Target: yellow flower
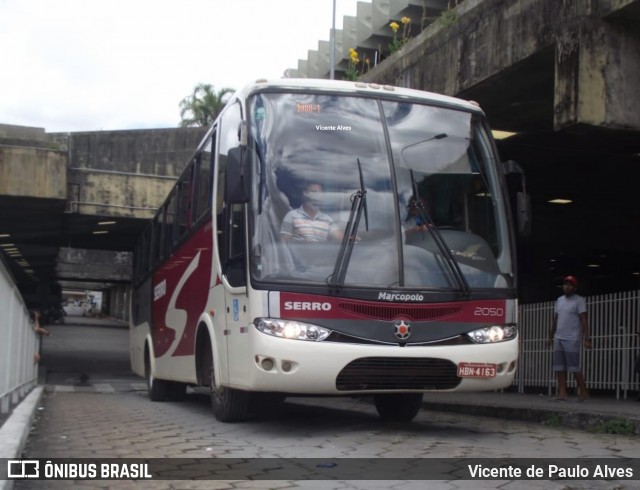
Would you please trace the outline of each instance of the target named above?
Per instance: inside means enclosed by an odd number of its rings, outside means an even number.
[[[401,18],[401,23],[406,25],[407,24],[411,22],[411,19],[409,17],[405,16]]]
[[[392,32],[397,32],[399,28],[399,24],[398,24],[394,21],[389,24],[390,28],[394,31]]]

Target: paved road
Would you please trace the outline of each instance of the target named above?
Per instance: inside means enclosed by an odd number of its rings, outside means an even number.
[[[47,385],[35,425],[28,442],[25,456],[36,458],[323,458],[349,465],[345,458],[375,458],[374,463],[383,468],[387,458],[491,458],[497,466],[506,458],[601,458],[640,458],[640,447],[637,437],[606,434],[594,434],[584,431],[490,418],[424,411],[411,423],[382,424],[372,405],[364,399],[290,399],[276,413],[259,413],[249,422],[225,425],[214,420],[206,393],[190,391],[185,402],[153,403],[147,399],[143,382],[128,371],[127,329],[119,328],[64,326],[52,326],[53,335],[46,339],[43,361],[48,370]],[[213,488],[322,488],[330,489],[375,488],[413,489],[426,488],[456,489],[460,488],[547,489],[583,489],[640,488],[639,480],[609,481],[564,480],[548,481],[472,481],[348,480],[332,481],[310,480],[278,480],[175,481],[132,482],[118,481],[47,481],[17,482],[14,488],[158,488],[162,489]]]

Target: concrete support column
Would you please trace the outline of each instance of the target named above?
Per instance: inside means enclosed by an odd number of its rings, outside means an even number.
[[[640,130],[640,100],[637,96],[637,81],[640,77],[640,34],[629,26],[590,19],[575,29],[567,32],[557,41],[555,63],[554,126],[556,130],[575,125],[585,125],[619,129]]]

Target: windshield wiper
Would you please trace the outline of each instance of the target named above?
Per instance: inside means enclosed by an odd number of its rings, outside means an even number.
[[[336,260],[333,272],[327,279],[328,284],[333,287],[338,287],[343,286],[346,273],[356,239],[359,223],[364,210],[365,224],[367,232],[369,228],[366,201],[366,189],[365,189],[361,163],[358,157],[357,163],[359,174],[360,187],[351,197],[352,204],[349,217],[345,227],[344,235],[341,244]]]
[[[430,232],[445,261],[449,267],[461,291],[468,295],[470,294],[470,287],[451,251],[448,247],[441,234],[423,203],[418,197],[418,190],[414,175],[413,169],[409,169],[413,191],[416,198],[416,209],[421,220],[429,225],[428,231]]]

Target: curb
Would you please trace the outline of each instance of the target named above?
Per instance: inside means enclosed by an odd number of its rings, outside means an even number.
[[[0,428],[0,459],[17,459],[21,458],[31,427],[34,416],[44,390],[44,385],[37,385],[14,409],[10,416]],[[13,480],[0,480],[0,490],[11,490],[13,487]]]
[[[0,428],[0,459],[13,459],[20,458],[29,433],[34,415],[44,389],[43,385],[38,385],[16,406],[10,416]],[[0,483],[0,488],[3,488]]]
[[[621,422],[634,434],[640,435],[640,418],[634,418],[624,415],[615,415],[599,413],[590,413],[558,410],[526,407],[516,407],[493,404],[479,405],[469,405],[457,403],[431,402],[423,401],[423,409],[479,416],[485,416],[504,419],[541,423],[548,426],[562,426],[573,428],[607,432],[606,425],[612,426]]]

